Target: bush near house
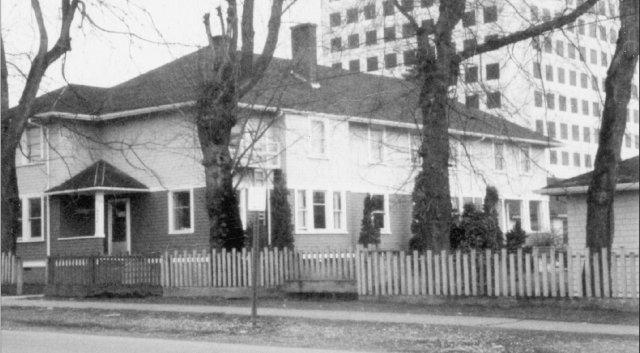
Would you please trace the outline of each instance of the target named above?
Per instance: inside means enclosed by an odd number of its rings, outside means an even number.
[[[451,248],[463,250],[480,249],[497,249],[503,247],[503,234],[499,227],[498,219],[497,206],[499,199],[497,190],[493,187],[487,187],[483,210],[479,210],[472,204],[465,204],[463,208],[463,214],[459,220],[454,217],[454,221],[451,227],[450,236]]]
[[[506,233],[506,246],[508,250],[516,250],[524,245],[527,236],[526,232],[522,229],[520,221],[516,221],[513,229]]]
[[[373,219],[373,201],[369,193],[364,199],[363,218],[362,218],[360,235],[357,243],[364,245],[363,246],[367,247],[371,244],[376,245],[376,246],[380,244],[380,229],[375,226]]]
[[[293,230],[291,210],[288,200],[288,191],[284,174],[281,170],[274,170],[273,179],[273,190],[270,197],[271,209],[271,226],[272,246],[279,248],[293,248],[294,244]]]

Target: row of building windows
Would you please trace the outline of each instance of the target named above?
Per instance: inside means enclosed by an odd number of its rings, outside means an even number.
[[[374,3],[369,3],[361,9],[355,7],[347,8],[344,18],[344,23],[348,24],[360,22],[360,12],[365,20],[371,20],[376,18],[379,14]],[[382,16],[390,16],[396,14],[396,9],[393,0],[388,0],[382,2]],[[331,27],[341,26],[343,23],[343,16],[341,12],[334,12],[329,14],[329,22]],[[404,11],[412,11],[417,5],[415,0],[400,0],[398,2]],[[419,7],[426,8],[431,6],[436,2],[433,0],[419,0]]]
[[[571,159],[570,153],[566,151],[549,150],[549,163],[552,165],[558,165],[578,167],[593,168],[593,159],[591,155],[587,154],[573,153]]]
[[[587,100],[580,100],[580,106],[577,98],[567,98],[566,96],[558,94],[557,97],[557,105],[556,102],[556,94],[552,93],[544,93],[540,91],[534,91],[534,103],[535,107],[545,107],[550,110],[558,110],[564,112],[570,111],[572,113],[578,114],[579,110],[583,115],[588,116],[590,112],[590,105],[591,107],[591,113],[593,117],[601,117],[601,107],[599,102],[590,102]]]
[[[570,32],[576,32],[580,35],[586,35],[588,30],[588,35],[593,38],[598,38],[603,41],[608,41],[613,44],[615,44],[617,40],[617,34],[613,28],[608,29],[603,25],[597,24],[596,22],[592,22],[587,25],[583,19],[579,19],[576,21],[566,26],[566,30]],[[540,20],[544,21],[548,21],[552,19],[551,12],[549,9],[542,9],[541,14],[539,9],[535,6],[531,6],[531,20],[535,22]],[[561,13],[557,12],[554,16],[559,17]]]
[[[366,72],[376,71],[382,68],[392,69],[400,65],[398,61],[398,55],[395,53],[384,54],[382,63],[379,62],[379,58],[376,56],[369,57],[365,59],[366,64],[365,69]],[[407,50],[402,53],[403,61],[403,65],[407,66],[414,65],[416,61],[416,50]],[[360,59],[354,59],[347,62],[347,69],[352,72],[362,72]],[[331,67],[338,69],[343,69],[343,65],[340,61],[335,63]]]
[[[600,129],[593,129],[593,133],[590,127],[581,127],[578,125],[571,125],[571,133],[569,133],[569,125],[565,123],[557,123],[549,120],[546,124],[547,137],[548,136],[553,139],[572,140],[576,142],[593,143],[597,144],[600,132]],[[624,137],[624,141],[625,147],[639,149],[640,147],[640,138],[638,135],[634,135],[627,133]],[[536,131],[541,134],[544,134],[545,123],[541,120],[536,120]],[[559,131],[555,130],[558,125]]]
[[[502,108],[502,95],[500,91],[487,91],[486,94],[486,108],[491,109]],[[466,95],[465,100],[465,104],[467,108],[480,109],[480,96],[477,92],[473,94]]]

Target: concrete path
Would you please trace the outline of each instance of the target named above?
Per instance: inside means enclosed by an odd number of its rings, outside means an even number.
[[[638,326],[626,325],[598,324],[577,322],[569,322],[538,320],[525,320],[509,318],[482,317],[470,316],[453,316],[380,312],[287,309],[281,308],[259,308],[258,312],[259,316],[302,318],[322,320],[412,324],[457,326],[557,332],[588,334],[603,334],[633,336],[640,336]],[[46,299],[30,300],[23,297],[2,297],[1,306],[26,307],[42,307],[84,309],[119,310],[128,310],[158,312],[172,312],[206,314],[250,315],[249,307],[196,305],[154,304],[92,301],[50,300]]]
[[[155,338],[144,338],[63,333],[58,332],[40,331],[2,330],[1,334],[2,348],[2,353],[83,353],[87,352],[98,353],[125,352],[145,353],[149,352],[162,353],[188,352],[193,353],[288,353],[346,353],[346,351],[283,347],[275,346],[262,346],[196,341],[174,340]]]

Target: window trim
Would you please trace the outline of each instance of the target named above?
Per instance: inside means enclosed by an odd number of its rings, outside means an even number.
[[[348,220],[347,217],[347,198],[346,191],[342,190],[336,190],[329,188],[313,188],[303,189],[294,189],[294,207],[295,213],[294,226],[296,234],[348,234],[347,227]],[[313,192],[323,192],[325,195],[325,222],[326,228],[315,229],[313,222],[314,217],[313,200]],[[342,221],[341,227],[335,228],[333,197],[334,193],[340,193],[341,203],[341,217]],[[306,200],[305,217],[306,228],[300,227],[299,216],[300,195],[303,194]]]
[[[370,196],[374,196],[381,195],[383,196],[384,207],[384,227],[380,229],[380,233],[385,235],[389,235],[391,234],[390,223],[390,215],[389,198],[389,194],[387,193],[370,193]],[[373,215],[373,210],[372,213]]]
[[[46,153],[45,148],[45,129],[42,125],[28,124],[25,128],[22,136],[20,140],[20,144],[18,154],[20,155],[19,162],[15,167],[43,164],[45,163],[45,157]],[[27,155],[28,145],[27,131],[32,128],[39,129],[40,156],[35,160],[31,160],[31,158]]]
[[[43,195],[26,195],[20,198],[21,208],[21,234],[16,239],[16,243],[21,243],[44,242],[45,240],[45,204]],[[31,237],[31,228],[30,205],[30,200],[40,199],[40,212],[41,233],[39,237]]]
[[[175,189],[169,190],[167,194],[168,198],[168,234],[172,235],[177,234],[193,234],[195,230],[195,219],[194,196],[194,190],[195,189],[191,188],[181,189]],[[190,202],[190,227],[188,228],[178,230],[174,228],[174,212],[173,195],[178,192],[189,192]]]
[[[381,148],[381,155],[379,161],[373,161],[373,148],[372,131],[372,127],[373,126],[369,125],[367,131],[367,149],[368,165],[385,165],[386,155],[385,141],[386,139],[386,128],[383,126],[374,128],[375,130],[379,130],[381,133],[381,138],[382,140],[380,148]]]
[[[312,158],[327,159],[327,146],[328,148],[327,139],[327,130],[325,121],[321,119],[311,118],[310,117],[308,125],[309,132],[308,137],[308,157]],[[316,153],[314,149],[313,143],[314,139],[313,140],[314,123],[320,123],[322,126],[322,133],[323,135],[321,140],[322,142],[322,153]]]

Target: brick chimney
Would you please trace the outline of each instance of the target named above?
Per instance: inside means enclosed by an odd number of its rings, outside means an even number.
[[[317,46],[316,35],[317,25],[312,23],[304,23],[291,27],[292,62],[294,74],[300,75],[303,79],[312,84],[317,83],[317,53],[316,44]]]

